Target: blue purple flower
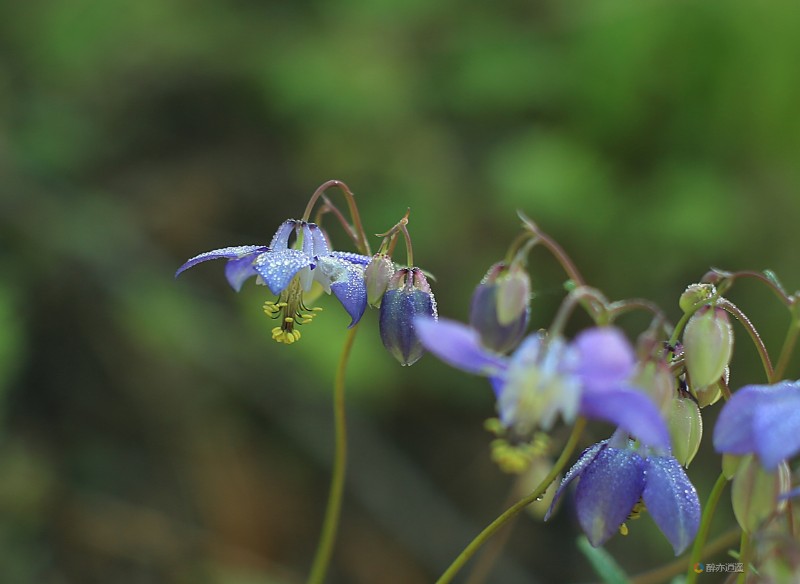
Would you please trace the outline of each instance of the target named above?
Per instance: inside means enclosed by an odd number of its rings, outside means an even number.
[[[713,442],[717,452],[739,455],[754,453],[758,456],[764,468],[769,471],[775,470],[783,460],[787,460],[800,452],[800,381],[782,381],[772,385],[748,385],[735,392],[729,401],[722,408],[714,429]]]
[[[424,273],[417,267],[397,269],[390,279],[380,305],[379,326],[381,339],[387,350],[404,366],[413,364],[423,355],[424,349],[416,334],[415,317],[438,318],[436,301]]]
[[[549,518],[551,512],[569,484],[579,478],[574,499],[578,521],[591,544],[596,547],[603,544],[620,530],[628,518],[638,516],[642,503],[672,546],[677,556],[685,550],[695,537],[701,517],[698,495],[680,463],[671,456],[648,454],[646,448],[642,452],[635,450],[632,443],[619,433],[610,439],[594,445],[587,449],[567,474],[558,489],[545,519]]]
[[[500,420],[504,426],[521,435],[528,435],[538,428],[548,430],[559,416],[571,423],[578,414],[590,418],[612,422],[647,445],[668,451],[670,442],[666,425],[653,401],[630,382],[635,366],[634,351],[618,328],[600,327],[585,330],[570,343],[559,337],[550,338],[540,334],[529,335],[509,357],[488,350],[481,343],[479,334],[468,326],[446,319],[434,320],[418,318],[415,322],[417,334],[425,348],[452,366],[467,372],[488,377],[495,392]]]
[[[366,288],[364,281],[364,268],[369,261],[368,257],[353,253],[331,251],[321,230],[316,224],[295,220],[287,220],[278,229],[269,246],[251,245],[222,248],[200,254],[190,259],[177,270],[176,277],[184,271],[200,263],[215,259],[227,259],[225,274],[231,287],[238,292],[246,280],[255,276],[258,283],[265,284],[279,299],[265,304],[265,313],[280,318],[281,324],[273,329],[273,338],[279,342],[289,344],[299,339],[300,334],[295,325],[308,322],[314,315],[313,309],[307,308],[303,302],[303,294],[308,292],[314,282],[318,282],[327,293],[333,293],[351,317],[351,327],[359,321],[365,311],[367,303]],[[289,242],[293,232],[296,236],[291,247]]]

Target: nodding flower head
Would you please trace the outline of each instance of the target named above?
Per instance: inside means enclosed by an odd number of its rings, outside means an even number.
[[[548,430],[559,416],[569,423],[579,414],[585,417],[610,421],[646,444],[667,452],[670,446],[667,427],[654,402],[631,382],[635,367],[635,358],[633,349],[620,331],[611,327],[598,327],[585,330],[569,343],[559,336],[549,337],[539,334],[529,335],[509,357],[484,348],[478,333],[471,327],[450,320],[417,318],[414,324],[423,347],[456,368],[490,378],[497,400],[497,407],[501,423],[518,435],[525,436],[540,428]]]
[[[509,266],[502,262],[493,265],[488,271],[473,293],[470,312],[470,325],[478,331],[485,346],[500,353],[507,352],[516,346],[524,334],[529,320],[530,310],[530,278],[524,268],[516,262]]]
[[[316,224],[297,220],[287,220],[279,227],[269,246],[252,245],[223,248],[203,253],[190,259],[177,270],[176,275],[200,263],[214,259],[228,259],[224,273],[234,290],[239,291],[246,280],[255,275],[258,283],[266,285],[278,298],[265,304],[263,309],[267,315],[280,320],[280,324],[273,329],[273,337],[278,343],[291,344],[301,338],[296,326],[310,322],[318,308],[307,308],[303,299],[304,293],[308,293],[314,281],[319,283],[325,292],[334,294],[351,317],[351,327],[359,321],[365,310],[367,301],[363,270],[370,258],[355,253],[331,251],[322,231]]]
[[[568,485],[579,478],[575,498],[578,521],[593,547],[601,545],[618,532],[628,534],[626,520],[637,518],[645,508],[672,545],[677,556],[694,540],[700,521],[700,504],[696,490],[689,480],[679,462],[670,456],[655,455],[639,450],[620,432],[610,439],[599,443],[587,449],[567,474],[559,487],[545,519],[549,519],[550,514]]]
[[[390,279],[386,290],[381,301],[379,323],[381,338],[386,349],[403,365],[412,365],[422,356],[424,349],[417,336],[415,318],[424,317],[436,320],[438,316],[435,298],[424,274],[418,267],[398,269]]]

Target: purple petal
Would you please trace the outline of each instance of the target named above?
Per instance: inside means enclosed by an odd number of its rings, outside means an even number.
[[[413,323],[419,339],[426,349],[450,365],[454,367],[470,373],[493,377],[503,373],[507,366],[507,359],[488,351],[481,346],[479,335],[473,329],[463,324],[448,319],[416,318]]]
[[[249,255],[242,258],[232,259],[227,262],[225,268],[225,274],[228,281],[231,286],[235,291],[239,292],[244,282],[249,278],[257,275],[257,272],[253,269],[253,264],[255,257],[254,255]]]
[[[314,239],[310,225],[310,224],[303,222],[300,223],[303,237],[302,240],[302,251],[308,258],[313,258],[314,254]]]
[[[672,545],[676,556],[683,552],[693,540],[699,527],[701,515],[700,504],[696,489],[689,480],[680,463],[673,457],[657,457],[649,457],[646,462],[646,482],[643,493],[643,499],[650,515]]]
[[[635,365],[635,356],[632,348],[626,337],[617,328],[605,327],[596,327],[584,331],[575,338],[572,345],[579,352],[578,363],[574,372],[582,378],[584,386],[592,390],[610,389],[626,380],[631,374]]]
[[[645,484],[645,461],[635,451],[608,447],[599,451],[594,460],[584,469],[577,487],[575,501],[578,520],[591,544],[596,547],[601,545],[617,532],[641,497]]]
[[[593,461],[602,448],[606,447],[608,440],[604,440],[591,446],[584,451],[576,462],[567,473],[562,480],[554,496],[550,506],[544,517],[545,522],[549,519],[555,507],[566,489],[572,481],[580,476],[588,465]]]
[[[273,250],[284,250],[288,249],[288,244],[289,238],[298,221],[294,220],[287,220],[279,226],[278,230],[276,231],[270,244],[270,248]]]
[[[605,420],[615,424],[644,444],[664,452],[668,452],[670,448],[670,440],[667,427],[656,406],[650,398],[644,394],[632,389],[621,388],[614,390],[592,391],[584,391],[581,397],[580,410],[581,414],[588,418]]]
[[[230,259],[239,259],[262,252],[268,251],[269,247],[254,245],[248,245],[244,246],[237,246],[218,249],[206,252],[198,255],[190,259],[176,271],[175,278],[184,271],[200,263],[210,260],[225,258]]]
[[[774,471],[781,461],[789,459],[800,451],[800,385],[796,382],[783,382],[773,386],[768,400],[763,400],[754,413],[753,420],[753,435],[755,439],[756,451],[766,471]]]
[[[331,257],[349,262],[349,263],[366,266],[370,263],[371,257],[351,252],[332,251],[328,255]]]
[[[294,276],[302,269],[309,266],[312,260],[301,251],[289,249],[262,254],[257,257],[253,267],[263,279],[273,294],[278,295],[287,287]]]
[[[318,256],[326,256],[330,254],[330,250],[322,230],[315,224],[311,223],[307,225],[311,235],[312,247],[310,251],[311,255]]]
[[[724,406],[720,413],[713,432],[713,441],[715,449],[719,452],[741,455],[755,452],[757,448],[753,430],[754,413],[761,404],[772,399],[773,386],[761,385],[749,385],[738,390]]]
[[[363,273],[363,268],[350,264],[342,262],[344,269],[338,272],[336,278],[331,280],[330,289],[351,317],[351,322],[348,328],[353,327],[361,318],[366,310],[367,302],[367,291]]]

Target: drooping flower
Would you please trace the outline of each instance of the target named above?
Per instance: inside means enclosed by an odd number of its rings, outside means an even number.
[[[729,401],[722,408],[714,429],[713,442],[717,452],[739,455],[755,453],[766,471],[774,471],[782,461],[787,460],[800,452],[800,381],[782,381],[772,385],[748,385],[735,392]]]
[[[598,327],[583,331],[570,344],[559,337],[548,338],[538,334],[527,337],[511,356],[507,357],[487,350],[482,344],[478,333],[470,327],[447,319],[436,320],[419,318],[415,320],[417,334],[424,347],[449,364],[466,372],[489,377],[496,395],[499,417],[503,425],[521,435],[528,435],[538,428],[549,430],[559,414],[568,424],[578,415],[612,422],[647,445],[668,451],[670,442],[666,425],[653,401],[629,381],[635,369],[634,351],[618,328]]]
[[[648,453],[648,448],[638,452],[622,433],[618,433],[610,439],[594,445],[587,449],[567,474],[559,487],[545,519],[547,519],[568,485],[578,479],[575,502],[578,521],[591,544],[596,547],[603,544],[619,531],[627,534],[626,519],[637,517],[644,507],[673,547],[676,556],[685,550],[695,537],[700,521],[700,503],[696,490],[686,475],[680,463],[673,457]]]
[[[426,317],[434,320],[438,318],[436,302],[430,287],[424,274],[419,268],[399,268],[390,279],[380,305],[379,326],[381,339],[387,350],[403,365],[412,365],[422,356],[424,349],[416,333],[415,318]]]
[[[492,265],[473,293],[470,310],[470,325],[479,332],[482,341],[486,347],[497,352],[504,353],[516,346],[524,334],[530,317],[530,278],[527,272],[518,261],[507,266],[503,261]]]
[[[273,338],[280,343],[291,344],[300,338],[300,333],[294,326],[309,322],[314,315],[314,309],[307,308],[303,301],[303,293],[308,292],[314,282],[318,282],[327,293],[333,293],[351,317],[350,328],[358,322],[366,309],[367,299],[363,273],[369,258],[355,253],[331,251],[320,228],[316,224],[295,220],[287,220],[278,228],[269,246],[252,245],[223,248],[203,253],[190,259],[177,270],[176,277],[184,271],[200,263],[215,259],[227,259],[225,274],[232,288],[238,292],[247,279],[256,275],[257,282],[265,284],[279,299],[265,303],[264,310],[268,315],[280,319],[281,324],[273,329]],[[291,247],[289,242],[293,232],[296,237]]]

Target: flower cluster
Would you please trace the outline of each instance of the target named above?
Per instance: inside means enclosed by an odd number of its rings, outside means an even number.
[[[674,326],[659,307],[640,299],[611,302],[587,284],[562,248],[524,215],[522,233],[514,239],[504,259],[492,265],[473,291],[468,324],[440,318],[426,272],[414,265],[407,215],[382,236],[379,252],[371,253],[350,190],[338,181],[329,181],[314,193],[302,219],[282,222],[269,244],[220,248],[195,256],[182,265],[175,275],[210,259],[226,259],[225,278],[237,292],[253,276],[276,297],[264,304],[265,313],[278,321],[271,334],[278,343],[292,344],[300,339],[299,326],[311,322],[319,308],[309,307],[318,291],[334,295],[350,317],[350,329],[360,322],[368,305],[379,310],[378,324],[383,345],[403,366],[415,363],[426,350],[460,371],[487,378],[495,399],[496,416],[485,424],[494,434],[493,457],[505,472],[536,473],[538,485],[514,509],[518,510],[538,499],[558,480],[590,419],[612,424],[612,436],[585,449],[562,480],[543,519],[549,519],[569,488],[576,487],[573,499],[577,522],[592,546],[603,546],[615,533],[629,534],[628,521],[649,513],[678,556],[698,539],[685,581],[695,582],[700,551],[717,501],[727,481],[731,481],[731,502],[738,525],[747,534],[739,551],[744,573],[755,567],[775,581],[800,581],[800,537],[794,528],[787,502],[800,493],[792,484],[791,462],[800,452],[800,381],[782,380],[800,331],[800,294],[789,295],[771,273],[711,271],[686,289],[677,303],[684,313]],[[751,320],[724,295],[739,278],[756,278],[770,287],[791,312],[791,325],[776,367]],[[542,245],[560,262],[568,277],[565,297],[549,328],[530,332],[532,282],[527,266],[529,251]],[[713,430],[713,446],[722,457],[722,473],[703,510],[698,494],[686,471],[702,443],[705,410],[724,400]],[[745,327],[764,365],[767,383],[731,390],[734,333],[731,316]],[[338,186],[347,195],[351,223],[326,197],[319,218],[331,211],[354,241],[358,252],[334,250],[320,223],[308,221],[314,205],[327,187]],[[632,344],[616,322],[617,316],[633,310],[647,311],[653,320]],[[550,459],[549,445],[560,438],[551,432],[559,421],[573,428],[557,462]],[[594,324],[568,337],[565,333],[572,311],[583,309]],[[391,257],[398,240],[404,239],[408,260],[401,265]],[[463,562],[461,557],[438,582],[446,584]],[[330,489],[336,510],[334,493],[341,495],[341,484]]]
[[[226,259],[225,275],[232,288],[238,292],[249,278],[256,277],[257,284],[265,285],[276,298],[264,303],[264,313],[280,322],[272,330],[272,338],[279,343],[290,345],[301,339],[299,326],[310,322],[321,308],[308,306],[309,297],[313,298],[312,285],[317,284],[325,293],[334,295],[351,318],[350,329],[360,321],[368,305],[380,307],[380,329],[384,346],[404,365],[410,365],[421,357],[423,349],[416,337],[413,320],[416,316],[425,315],[435,319],[437,315],[435,299],[423,272],[417,267],[397,266],[385,252],[373,256],[332,250],[327,236],[319,225],[305,220],[289,219],[282,223],[268,245],[249,245],[221,248],[197,255],[185,262],[176,272],[176,277],[186,270],[203,262],[216,259]],[[400,229],[407,235],[405,219],[386,235],[385,247],[390,245]],[[309,203],[308,211],[327,185],[344,186],[336,180],[322,186]],[[355,227],[347,225],[350,233]]]

